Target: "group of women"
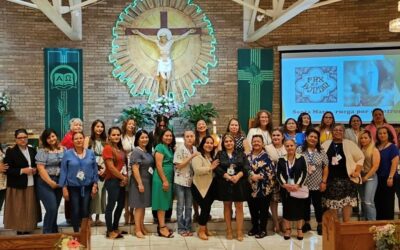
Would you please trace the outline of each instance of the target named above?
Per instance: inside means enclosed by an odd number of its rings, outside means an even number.
[[[125,207],[125,223],[135,223],[135,233],[138,238],[144,238],[148,233],[144,226],[145,208],[152,207],[157,225],[158,236],[170,238],[175,234],[166,225],[171,213],[173,197],[177,198],[178,233],[184,236],[192,236],[192,204],[199,227],[198,237],[206,241],[212,234],[207,227],[213,200],[223,200],[227,239],[243,240],[243,202],[248,201],[253,228],[247,234],[261,239],[266,236],[267,219],[270,208],[275,232],[282,231],[285,239],[290,239],[292,227],[290,223],[295,222],[297,239],[302,240],[304,233],[310,230],[310,205],[314,207],[318,234],[322,234],[322,214],[325,209],[342,209],[344,222],[350,220],[353,206],[357,206],[360,197],[363,215],[367,220],[384,219],[394,219],[395,192],[400,193],[400,180],[397,169],[399,157],[395,129],[386,123],[382,109],[374,109],[372,123],[363,128],[360,117],[356,115],[351,116],[347,130],[342,124],[335,124],[333,112],[324,112],[320,126],[312,127],[310,114],[302,113],[297,120],[289,118],[281,128],[273,128],[271,112],[259,110],[246,138],[237,119],[231,119],[219,144],[208,131],[206,123],[202,120],[197,122],[195,131],[184,131],[184,144],[176,146],[174,133],[168,126],[168,119],[162,116],[158,117],[155,131],[136,130],[134,118],[124,121],[122,127],[110,127],[107,136],[104,123],[100,120],[93,121],[90,137],[83,136],[81,119],[70,120],[71,130],[60,143],[53,128],[44,130],[41,136],[41,147],[36,151],[27,145],[28,132],[24,129],[15,130],[16,145],[0,155],[0,206],[5,195],[5,228],[15,229],[21,234],[32,231],[41,218],[39,201],[43,202],[46,212],[43,219],[43,233],[58,233],[57,222],[58,210],[62,197],[70,204],[64,208],[70,211],[73,230],[78,232],[81,219],[96,214],[95,224],[101,224],[99,215],[104,213],[108,239],[123,238],[124,231],[120,231],[118,227],[122,212]],[[283,223],[279,222],[278,205],[281,201],[283,206]],[[236,233],[232,232],[232,217],[236,218]]]

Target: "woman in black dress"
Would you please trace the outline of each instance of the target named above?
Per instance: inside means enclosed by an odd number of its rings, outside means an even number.
[[[243,234],[242,230],[243,226],[243,202],[248,199],[250,192],[250,187],[247,179],[250,168],[249,167],[249,163],[244,153],[240,151],[235,151],[235,138],[230,134],[224,134],[222,141],[222,151],[218,152],[216,158],[221,162],[215,171],[217,176],[217,181],[218,199],[224,202],[224,216],[227,228],[227,239],[233,239],[231,222],[232,210],[232,202],[235,203],[236,212],[237,234],[237,239],[242,242],[243,238]]]
[[[295,194],[300,192],[307,175],[307,167],[306,162],[303,156],[299,154],[296,154],[296,145],[293,139],[289,139],[285,141],[284,145],[287,152],[287,155],[280,159],[279,157],[277,169],[277,179],[281,186],[281,191],[283,210],[283,217],[286,230],[283,238],[286,240],[290,239],[291,232],[290,221],[297,221],[297,239],[302,241],[303,237],[302,227],[305,210],[305,202],[308,195],[304,197],[298,196]]]

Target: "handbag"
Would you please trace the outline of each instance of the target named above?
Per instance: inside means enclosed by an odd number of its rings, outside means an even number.
[[[296,198],[301,199],[305,199],[309,197],[309,190],[307,186],[301,186],[298,190],[294,192],[290,192],[290,196]]]

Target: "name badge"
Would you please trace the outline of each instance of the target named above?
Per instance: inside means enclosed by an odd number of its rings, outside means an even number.
[[[331,160],[332,165],[338,165],[339,164],[338,160],[336,156],[335,156],[333,157],[332,158],[332,162]]]
[[[150,167],[149,166],[148,171],[152,176],[154,172],[154,171],[152,167]]]
[[[232,176],[235,175],[235,171],[234,167],[235,169],[235,164],[230,164],[230,166],[227,170],[228,175]]]
[[[121,170],[120,173],[123,175],[127,175],[126,165],[124,165]]]
[[[307,169],[309,174],[312,174],[315,170],[316,172],[316,166],[314,165],[308,165]]]
[[[80,181],[83,181],[85,178],[85,173],[81,170],[79,170],[76,176]]]
[[[293,178],[289,178],[288,180],[288,184],[293,185],[294,183],[294,179]]]
[[[340,161],[342,158],[343,157],[339,154],[337,154],[336,157],[337,161]]]

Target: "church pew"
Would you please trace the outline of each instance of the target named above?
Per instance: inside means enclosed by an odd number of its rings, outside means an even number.
[[[3,250],[19,249],[24,250],[55,250],[55,245],[62,235],[72,236],[75,238],[89,250],[91,249],[90,242],[91,232],[90,223],[89,219],[86,218],[82,220],[80,231],[79,233],[69,233],[45,234],[20,235],[16,236],[0,236],[0,249]]]
[[[381,226],[390,223],[400,225],[400,220],[386,221],[351,221],[346,223],[340,222],[338,218],[336,213],[332,210],[325,212],[323,218],[323,250],[355,250],[359,249],[366,250],[372,250],[376,249],[375,244],[372,233],[369,232],[369,228],[372,226]],[[400,237],[400,232],[398,236]]]

